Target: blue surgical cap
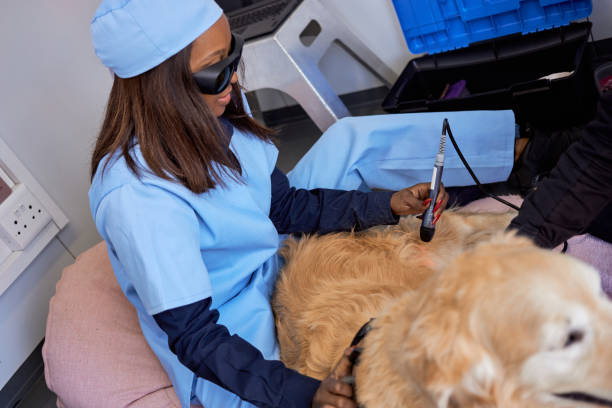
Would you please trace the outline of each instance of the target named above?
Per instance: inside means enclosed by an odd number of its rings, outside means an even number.
[[[96,12],[91,24],[91,33],[95,51],[100,60],[118,76],[124,78],[136,76],[158,65],[184,48],[214,24],[222,15],[222,9],[212,0],[103,0]]]

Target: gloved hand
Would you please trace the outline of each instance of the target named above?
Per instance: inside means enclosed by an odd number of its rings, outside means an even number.
[[[391,208],[394,214],[400,216],[404,215],[419,214],[423,213],[429,205],[431,200],[429,199],[430,183],[420,183],[410,187],[399,191],[393,194],[391,198]],[[449,197],[441,183],[436,205],[434,208],[434,224],[438,220],[441,214],[446,207]]]

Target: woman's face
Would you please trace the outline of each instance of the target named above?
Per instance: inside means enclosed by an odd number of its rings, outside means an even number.
[[[190,60],[190,67],[192,72],[197,72],[208,66],[215,64],[228,56],[231,46],[231,33],[227,19],[224,14],[217,22],[195,40],[192,44]],[[231,102],[231,96],[232,84],[237,82],[237,76],[235,72],[230,83],[222,92],[216,95],[202,94],[204,100],[215,116],[219,117],[224,113],[226,106]]]

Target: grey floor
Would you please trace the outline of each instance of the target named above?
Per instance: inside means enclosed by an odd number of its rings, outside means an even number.
[[[279,150],[279,154],[277,163],[277,167],[286,173],[290,171],[299,160],[317,140],[320,137],[321,133],[311,120],[304,119],[290,124],[280,126],[275,129],[279,132],[275,138],[277,146]]]

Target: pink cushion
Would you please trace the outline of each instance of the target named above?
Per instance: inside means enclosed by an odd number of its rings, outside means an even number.
[[[66,408],[123,407],[144,408],[181,407],[168,376],[144,339],[137,318],[136,311],[122,293],[113,273],[108,257],[106,245],[102,242],[79,256],[74,264],[64,270],[50,304],[43,355],[47,385],[58,397],[58,406]]]

